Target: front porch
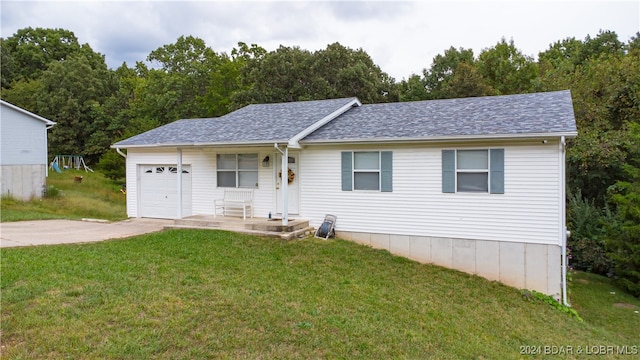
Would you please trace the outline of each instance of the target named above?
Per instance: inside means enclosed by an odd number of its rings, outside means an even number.
[[[215,229],[231,231],[240,233],[271,237],[281,238],[287,240],[313,235],[314,229],[309,226],[309,221],[305,219],[294,218],[289,220],[287,225],[282,225],[281,219],[255,218],[248,218],[245,220],[241,217],[204,215],[195,215],[175,220],[173,225],[169,225],[164,228],[184,228],[207,229]]]

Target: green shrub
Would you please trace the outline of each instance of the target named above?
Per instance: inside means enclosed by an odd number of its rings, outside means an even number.
[[[117,180],[125,178],[125,159],[120,155],[113,149],[109,149],[100,159],[97,165],[98,169],[108,178],[113,180]]]
[[[63,194],[59,189],[52,185],[50,185],[46,187],[46,190],[44,196],[46,198],[57,198],[64,195]]]
[[[607,254],[605,241],[596,239],[582,238],[574,238],[569,241],[569,245],[571,249],[571,256],[570,263],[571,267],[577,270],[581,270],[603,275],[612,276],[613,262]]]
[[[603,210],[597,207],[594,203],[583,198],[581,192],[569,193],[567,214],[568,228],[571,232],[568,242],[571,252],[570,264],[572,268],[604,275],[611,275],[613,267],[613,263],[607,254],[606,247],[605,237],[607,230],[605,225],[611,223],[615,218],[613,214],[607,209]]]

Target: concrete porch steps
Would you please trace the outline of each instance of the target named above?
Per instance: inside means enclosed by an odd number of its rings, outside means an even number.
[[[164,228],[173,229],[213,229],[233,231],[240,233],[279,238],[287,240],[310,236],[314,234],[314,228],[309,226],[308,220],[300,219],[289,220],[287,227],[282,225],[281,220],[277,219],[253,218],[244,220],[238,217],[216,217],[204,215],[196,215],[180,219],[175,220],[173,225],[168,225]]]

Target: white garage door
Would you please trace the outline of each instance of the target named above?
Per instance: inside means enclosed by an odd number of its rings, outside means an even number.
[[[141,165],[140,202],[140,209],[141,217],[174,219],[172,218],[177,218],[178,195],[177,197],[177,165]],[[182,174],[182,217],[191,215],[191,206],[192,202],[191,193],[191,167],[188,165],[183,165]]]

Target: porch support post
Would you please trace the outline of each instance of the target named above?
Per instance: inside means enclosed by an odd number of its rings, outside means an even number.
[[[282,225],[287,227],[288,223],[288,148],[289,147],[285,146],[283,151],[278,145],[278,143],[275,143],[274,146],[277,151],[281,153],[281,174],[280,178],[282,199]]]
[[[182,202],[183,204],[182,191],[182,149],[177,147],[177,218],[180,219],[182,218]]]
[[[282,195],[282,225],[287,227],[288,223],[288,147],[284,147],[284,151],[282,153],[282,163],[281,167],[282,175],[281,179]]]

